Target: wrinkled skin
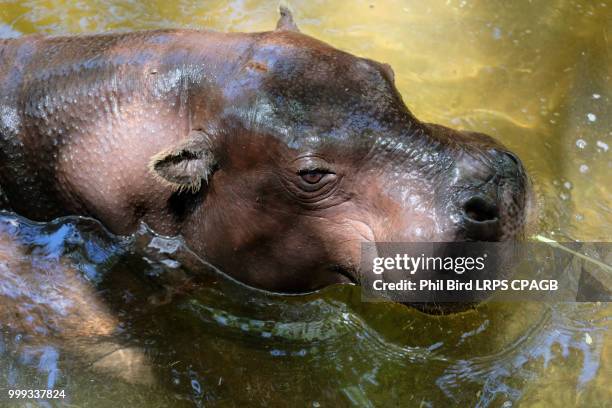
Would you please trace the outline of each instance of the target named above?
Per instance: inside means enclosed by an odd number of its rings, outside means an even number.
[[[142,220],[159,234],[182,235],[193,250],[244,283],[272,291],[303,292],[340,282],[359,281],[360,248],[363,241],[405,241],[510,240],[522,236],[529,196],[527,180],[519,160],[491,137],[420,122],[409,112],[395,86],[390,66],[348,54],[299,32],[286,12],[275,31],[251,34],[177,30],[62,37],[31,36],[0,42],[0,181],[8,207],[34,220],[47,220],[71,213],[95,217],[117,234],[131,234]]]

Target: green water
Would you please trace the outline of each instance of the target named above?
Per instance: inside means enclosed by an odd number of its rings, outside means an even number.
[[[41,387],[50,382],[68,392],[69,400],[51,402],[57,406],[297,406],[421,407],[472,406],[491,407],[610,406],[612,343],[608,330],[611,307],[604,304],[487,304],[472,312],[446,317],[431,317],[395,304],[362,304],[358,288],[336,287],[308,297],[282,298],[248,291],[214,276],[196,295],[169,302],[146,285],[157,286],[141,276],[163,271],[169,261],[158,254],[142,262],[143,244],[134,244],[133,255],[116,256],[117,239],[112,237],[98,245],[117,262],[109,266],[105,258],[90,260],[91,228],[77,223],[73,228],[86,238],[76,245],[60,233],[74,224],[71,220],[39,230],[20,220],[12,230],[10,217],[3,220],[0,260],[11,263],[19,253],[23,261],[12,265],[13,269],[34,278],[73,269],[96,282],[100,305],[110,317],[82,330],[75,322],[58,319],[60,329],[27,337],[27,328],[3,325],[0,340],[0,389]],[[418,118],[433,122],[490,133],[516,152],[527,166],[537,192],[540,216],[535,232],[556,240],[610,241],[612,237],[612,125],[610,117],[612,92],[612,2],[560,1],[333,1],[294,1],[289,4],[302,31],[350,52],[392,64],[403,99]],[[277,2],[251,1],[128,1],[0,1],[0,36],[171,27],[203,27],[226,31],[259,31],[275,27]],[[0,406],[27,406],[13,403],[0,394]],[[127,296],[137,299],[125,306],[116,300]],[[34,327],[49,326],[45,318]],[[181,259],[185,266],[199,261]],[[48,246],[55,239],[62,245]]]

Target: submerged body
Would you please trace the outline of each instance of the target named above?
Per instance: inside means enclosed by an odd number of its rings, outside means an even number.
[[[248,34],[182,30],[166,30],[134,33],[60,37],[34,36],[0,42],[0,185],[4,190],[8,207],[34,220],[46,220],[75,213],[95,217],[117,234],[131,234],[143,220],[159,234],[184,236],[188,245],[219,268],[247,284],[274,291],[297,292],[315,289],[334,283],[359,280],[360,243],[364,241],[405,241],[508,240],[522,235],[528,198],[527,180],[519,160],[487,135],[457,131],[418,121],[405,106],[393,82],[391,67],[346,53],[298,32],[289,15],[284,14],[276,31]]]

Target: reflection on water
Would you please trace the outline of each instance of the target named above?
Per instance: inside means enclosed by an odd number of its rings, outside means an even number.
[[[396,304],[362,304],[358,288],[336,287],[309,296],[280,297],[249,290],[220,275],[176,241],[156,237],[144,229],[130,240],[110,236],[94,221],[76,218],[38,225],[8,214],[0,215],[0,393],[7,388],[64,388],[69,398],[40,406],[84,405],[105,407],[111,399],[137,407],[212,405],[331,406],[505,406],[602,406],[612,398],[609,391],[612,342],[608,333],[610,306],[598,304],[487,304],[475,311],[448,317],[430,317]],[[609,45],[612,5],[606,1],[494,2],[450,1],[290,2],[301,30],[349,51],[392,64],[406,104],[421,119],[491,133],[520,155],[533,178],[542,213],[537,232],[557,240],[610,241],[612,228],[610,107],[612,62]],[[186,26],[241,31],[268,30],[276,21],[275,3],[259,1],[88,1],[68,2],[48,1],[0,1],[0,36],[9,37],[38,32],[57,33]],[[2,393],[0,405],[9,403]]]

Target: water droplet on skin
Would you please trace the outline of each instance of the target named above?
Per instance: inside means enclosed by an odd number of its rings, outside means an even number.
[[[564,188],[565,188],[569,190],[573,187],[572,186],[571,182],[567,181],[563,183]]]
[[[583,164],[579,166],[579,169],[580,173],[584,173],[583,174],[588,172],[589,170],[589,169],[588,165],[584,164]]]
[[[564,201],[567,201],[568,200],[570,196],[567,194],[563,192],[559,194],[560,199]]]
[[[597,93],[595,93],[592,95],[593,99],[600,99],[601,95]]]
[[[596,115],[592,113],[588,113],[587,115],[587,119],[591,122],[595,122],[597,120],[597,116]]]
[[[575,218],[577,221],[581,221],[584,220],[584,216],[581,214],[577,214],[576,213]]]
[[[589,333],[585,333],[585,342],[587,345],[591,345],[593,342],[592,338]]]
[[[581,149],[583,149],[587,146],[587,142],[586,141],[582,139],[578,139],[577,141],[576,139],[576,146]]]

